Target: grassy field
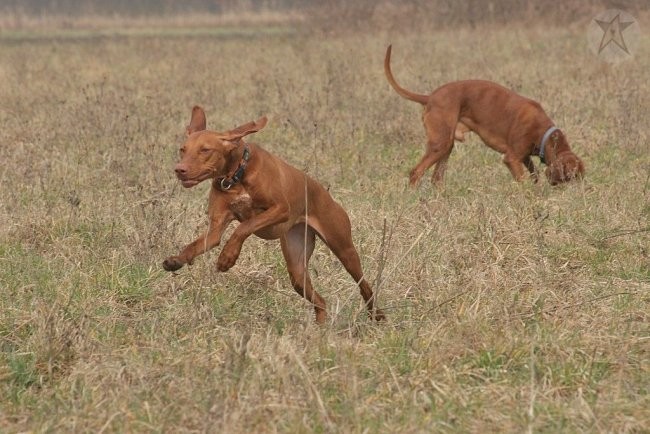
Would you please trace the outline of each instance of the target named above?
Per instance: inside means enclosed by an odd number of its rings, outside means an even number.
[[[588,50],[584,26],[494,26],[446,29],[401,29],[324,35],[305,31],[180,31],[56,38],[0,35],[0,359],[0,432],[39,432],[647,432],[650,427],[650,87],[650,42],[647,29],[635,60],[613,67],[602,63]],[[174,275],[162,271],[161,262],[206,229],[207,184],[186,191],[176,182],[172,169],[193,104],[206,107],[209,128],[225,129],[266,114],[271,121],[253,140],[320,180],[349,212],[365,271],[390,319],[378,325],[367,320],[355,283],[321,243],[311,263],[315,286],[328,302],[330,325],[316,326],[312,308],[291,289],[278,243],[249,238],[234,269],[222,275],[215,270],[219,247]],[[474,136],[452,152],[444,190],[435,189],[427,178],[416,191],[407,188],[407,173],[421,155],[425,139],[418,106],[395,95],[382,74],[383,53],[388,43],[393,43],[393,71],[404,87],[424,93],[448,81],[465,78],[492,79],[541,102],[588,167],[586,180],[562,187],[514,182],[499,156]]]

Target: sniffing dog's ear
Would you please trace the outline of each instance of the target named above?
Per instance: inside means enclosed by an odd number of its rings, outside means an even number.
[[[204,110],[199,106],[193,106],[192,113],[190,123],[186,128],[186,132],[188,136],[193,133],[198,131],[202,131],[206,129],[206,118]]]

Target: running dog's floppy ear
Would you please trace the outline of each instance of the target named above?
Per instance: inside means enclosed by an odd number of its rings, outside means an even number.
[[[190,123],[186,128],[186,132],[188,136],[194,132],[201,131],[206,129],[206,118],[204,110],[199,106],[193,106],[192,113]]]
[[[267,123],[267,117],[263,116],[256,121],[252,121],[237,127],[234,129],[230,130],[222,135],[223,139],[232,141],[239,139],[245,136],[259,131],[264,128]]]

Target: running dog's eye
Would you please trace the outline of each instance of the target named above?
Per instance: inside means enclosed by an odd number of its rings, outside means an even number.
[[[182,156],[185,152],[185,148],[180,148],[179,150],[179,154]]]
[[[200,153],[203,153],[204,154],[210,151],[210,149],[205,147],[204,147],[200,149]]]

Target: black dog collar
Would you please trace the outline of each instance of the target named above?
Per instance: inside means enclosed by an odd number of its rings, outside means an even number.
[[[225,191],[230,189],[234,185],[240,182],[243,178],[245,171],[247,165],[250,158],[250,151],[247,145],[245,145],[242,157],[242,159],[234,173],[231,178],[225,177],[221,178],[219,182],[221,189]]]

